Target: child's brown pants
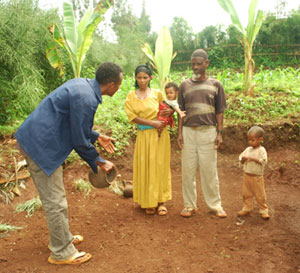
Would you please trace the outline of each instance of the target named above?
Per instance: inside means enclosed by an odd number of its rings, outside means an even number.
[[[243,197],[244,203],[243,210],[246,211],[252,211],[253,209],[253,198],[255,197],[256,200],[258,204],[260,214],[267,214],[268,212],[268,207],[266,203],[266,195],[264,185],[264,179],[262,175],[257,175],[244,173],[243,180]]]

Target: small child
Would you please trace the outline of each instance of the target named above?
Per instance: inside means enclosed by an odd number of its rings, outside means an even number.
[[[177,84],[173,82],[169,82],[165,87],[165,91],[167,99],[166,99],[162,102],[159,105],[159,111],[157,117],[157,119],[165,122],[165,125],[170,125],[171,128],[175,127],[174,126],[174,120],[172,116],[171,116],[167,118],[161,116],[161,111],[167,108],[171,109],[177,112],[180,118],[182,118],[186,116],[185,111],[181,111],[177,102],[177,97],[179,88]]]
[[[264,131],[261,127],[257,126],[252,126],[247,133],[249,146],[240,154],[239,159],[240,163],[243,164],[244,175],[243,178],[243,199],[244,205],[241,211],[238,212],[238,216],[244,216],[249,215],[253,208],[253,198],[255,197],[259,207],[259,212],[262,218],[266,220],[270,218],[268,211],[268,207],[266,204],[266,195],[264,187],[264,180],[263,176],[264,172],[264,168],[267,162],[267,153],[265,149],[261,144],[263,137]]]

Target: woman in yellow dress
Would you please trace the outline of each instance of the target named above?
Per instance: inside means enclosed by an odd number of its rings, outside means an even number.
[[[133,168],[133,200],[141,206],[145,210],[147,214],[155,214],[157,208],[158,215],[167,215],[167,209],[164,203],[172,198],[171,183],[170,160],[170,137],[168,131],[163,122],[156,119],[159,108],[159,103],[164,99],[162,94],[159,90],[151,89],[150,84],[152,77],[151,69],[146,65],[139,65],[135,71],[135,84],[137,89],[129,92],[126,99],[125,108],[129,121],[137,124],[137,134],[135,146]],[[164,116],[170,116],[173,112],[166,109]],[[160,137],[157,135],[160,131]]]

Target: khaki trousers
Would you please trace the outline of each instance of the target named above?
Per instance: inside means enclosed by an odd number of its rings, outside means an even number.
[[[28,166],[36,187],[45,212],[47,222],[50,238],[50,243],[51,257],[56,260],[64,260],[69,258],[74,255],[77,251],[73,243],[73,236],[69,230],[68,215],[68,208],[63,181],[63,174],[61,165],[49,178],[30,157],[26,157],[26,159]]]
[[[264,185],[264,180],[263,176],[257,175],[250,175],[246,173],[244,173],[243,180],[243,187],[242,185],[243,197],[244,205],[242,210],[247,211],[252,211],[253,209],[253,204],[254,196],[258,204],[260,214],[268,214],[268,207],[266,203],[266,195]]]
[[[217,170],[217,152],[214,146],[214,142],[216,137],[216,130],[214,126],[209,126],[189,127],[183,126],[183,140],[184,142],[182,152],[182,188],[184,204],[185,207],[193,208],[197,208],[196,174],[199,166],[202,192],[207,205],[211,210],[216,211],[222,209],[221,200],[219,190],[219,182]]]

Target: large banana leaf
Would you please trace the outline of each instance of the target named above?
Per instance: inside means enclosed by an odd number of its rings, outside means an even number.
[[[112,4],[113,6],[114,0],[100,0],[93,11],[91,9],[86,12],[77,26],[75,15],[71,4],[65,2],[63,3],[64,13],[63,24],[64,22],[64,32],[62,35],[56,26],[51,26],[55,28],[53,32],[49,29],[52,36],[52,40],[49,44],[46,51],[48,60],[53,67],[57,69],[62,69],[62,63],[61,63],[56,45],[60,45],[68,53],[73,69],[75,77],[80,77],[81,68],[87,52],[91,45],[93,40],[92,41],[93,34],[99,23],[103,20],[103,15]]]
[[[264,19],[264,15],[263,11],[259,10],[256,15],[256,16],[252,25],[251,24],[250,26],[248,21],[247,32],[247,36],[249,40],[249,41],[251,48],[257,35],[260,29]],[[249,8],[249,12],[250,14],[250,10]]]
[[[165,81],[167,77],[169,74],[172,58],[173,52],[173,44],[171,36],[168,28],[164,26],[161,30],[159,35],[156,41],[155,49],[155,53],[156,65],[158,73],[160,76],[160,87],[162,91],[164,89]]]
[[[77,53],[78,72],[80,75],[81,66],[85,58],[87,52],[91,45],[93,41],[93,35],[99,23],[103,20],[103,16],[107,10],[113,4],[113,0],[101,0],[97,5],[93,13],[90,11],[86,13],[86,17],[84,16],[80,22],[78,27],[78,31],[80,39],[79,38],[78,45],[79,47]]]
[[[173,56],[173,42],[168,28],[164,26],[161,30],[155,44],[155,54],[153,54],[153,52],[149,45],[149,44],[146,43],[142,48],[142,50],[146,56],[150,59],[153,66],[157,71],[159,77],[160,87],[161,91],[165,91],[164,90],[165,83],[170,71],[171,61],[175,58],[176,54],[176,52]]]
[[[150,62],[152,66],[156,69],[157,69],[155,63],[155,57],[151,48],[149,44],[147,43],[145,43],[142,48],[142,50],[147,57],[152,61]]]
[[[72,55],[76,55],[78,44],[77,46],[78,38],[77,25],[72,5],[64,1],[63,6],[63,10],[64,17],[63,15],[64,33],[66,43]]]
[[[258,33],[261,27],[264,17],[263,11],[257,11],[258,0],[251,0],[249,7],[248,14],[248,23],[246,29],[243,28],[231,0],[218,0],[220,6],[230,15],[233,24],[239,31],[242,35],[243,40],[242,44],[244,48],[245,63],[244,80],[244,87],[246,95],[254,95],[254,87],[252,84],[252,79],[254,67],[255,62],[252,57],[252,50],[253,44]]]
[[[245,34],[245,32],[244,28],[243,28],[234,6],[231,0],[218,0],[219,3],[222,8],[230,15],[233,25],[243,34]]]
[[[46,56],[51,66],[59,71],[59,75],[60,77],[64,75],[63,67],[57,46],[58,45],[62,47],[63,48],[65,48],[65,43],[63,37],[60,36],[60,33],[58,28],[55,24],[53,25],[48,27],[52,37],[52,41],[48,44],[46,51]]]

